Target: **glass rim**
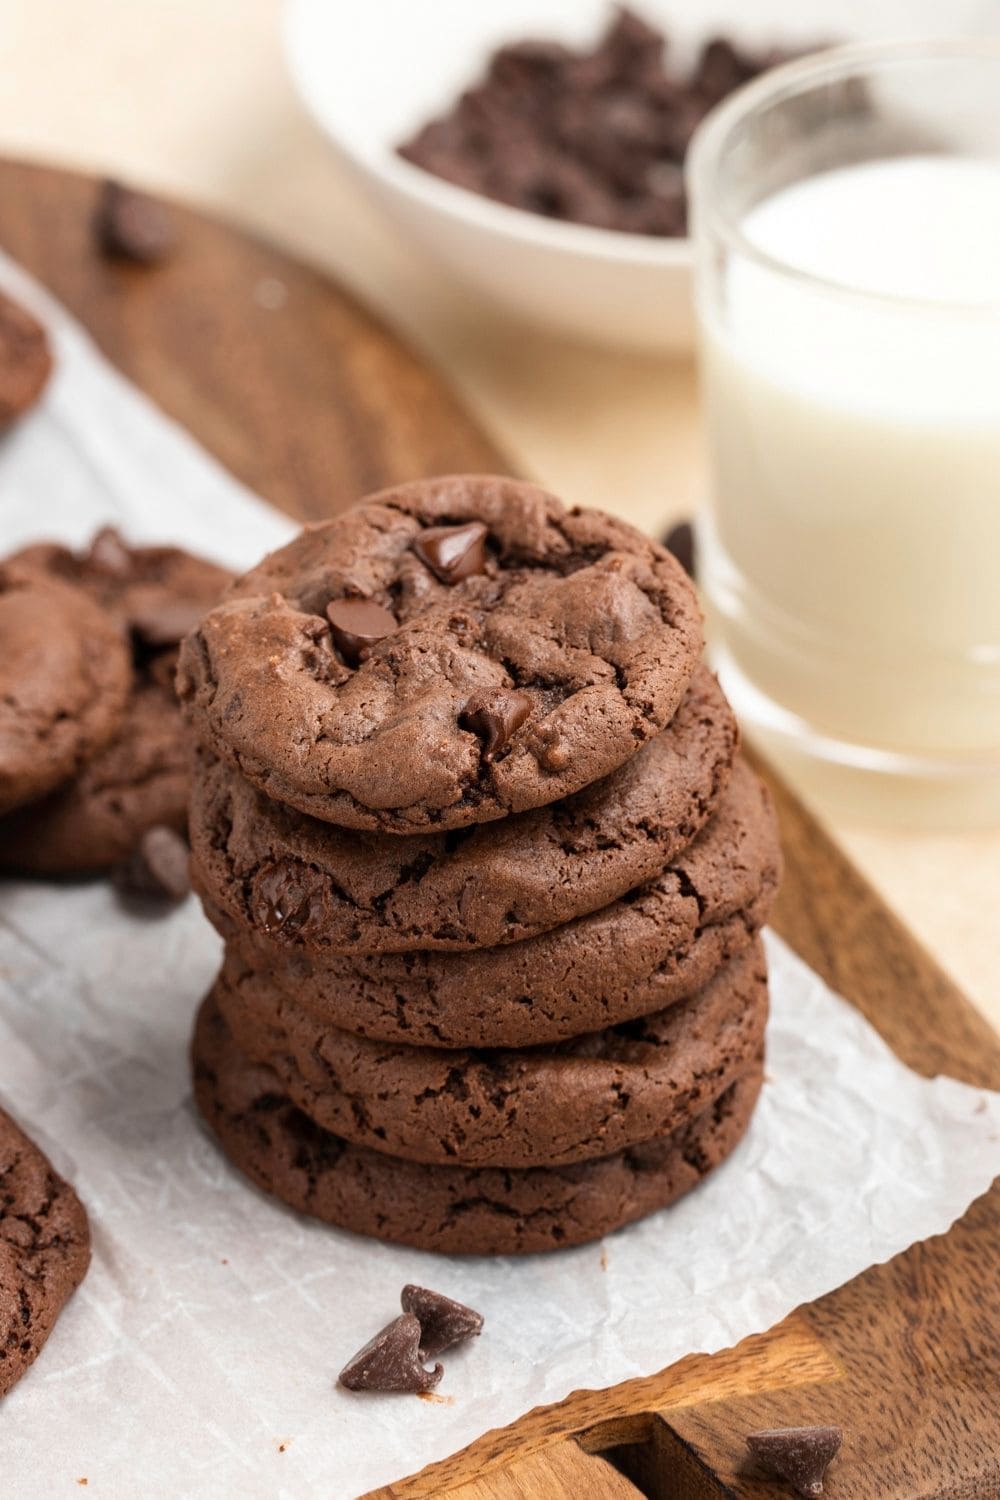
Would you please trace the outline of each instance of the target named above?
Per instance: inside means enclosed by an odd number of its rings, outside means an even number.
[[[971,301],[957,301],[867,290],[801,269],[764,250],[745,234],[739,219],[729,213],[710,190],[718,175],[733,129],[771,102],[791,98],[812,86],[846,80],[867,68],[939,61],[1000,64],[1000,36],[959,38],[952,36],[913,40],[852,43],[826,49],[785,63],[738,89],[711,112],[695,133],[688,153],[685,175],[692,214],[697,265],[697,243],[708,229],[729,248],[771,274],[849,301],[878,305],[886,309],[918,308],[930,312],[957,314],[988,311],[1000,313],[1000,296]]]

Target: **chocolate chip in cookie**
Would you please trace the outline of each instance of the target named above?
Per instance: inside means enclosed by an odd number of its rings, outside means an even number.
[[[460,525],[426,528],[414,541],[413,549],[420,558],[435,574],[442,583],[453,584],[485,571],[487,553],[486,549],[487,527],[478,521]]]
[[[366,652],[380,640],[396,631],[397,623],[393,615],[373,600],[361,598],[348,598],[331,601],[326,610],[334,643],[348,665],[355,666],[363,659]]]
[[[477,696],[470,700],[459,719],[460,726],[478,735],[484,741],[483,758],[489,763],[507,746],[513,736],[530,715],[533,701],[526,693],[500,690]]]
[[[431,1371],[424,1368],[420,1346],[422,1334],[420,1321],[412,1314],[404,1313],[376,1334],[348,1363],[339,1375],[339,1383],[349,1390],[379,1393],[420,1393],[431,1390],[439,1383],[443,1373],[443,1366],[438,1362]]]
[[[481,1333],[484,1323],[483,1315],[468,1307],[440,1293],[408,1283],[401,1293],[401,1305],[404,1312],[416,1316],[421,1326],[420,1358],[428,1361],[456,1344]]]

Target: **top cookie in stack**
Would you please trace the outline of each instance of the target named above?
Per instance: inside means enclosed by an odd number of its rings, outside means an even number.
[[[670,1201],[699,1180],[741,1138],[760,1085],[767,986],[757,937],[777,880],[779,857],[767,795],[744,766],[732,774],[738,737],[727,702],[700,662],[701,618],[691,583],[668,553],[623,523],[595,512],[568,509],[536,487],[498,478],[450,477],[395,488],[303,534],[236,583],[181,647],[181,702],[200,740],[191,823],[195,883],[228,944],[225,966],[199,1017],[194,1050],[198,1102],[231,1156],[257,1181],[294,1205],[350,1228],[447,1251],[537,1250],[589,1239]]]

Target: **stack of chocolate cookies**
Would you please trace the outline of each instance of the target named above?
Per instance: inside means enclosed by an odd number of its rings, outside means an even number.
[[[777,885],[781,857],[767,792],[737,756],[738,730],[717,682],[700,662],[701,620],[692,585],[670,554],[623,523],[594,511],[568,510],[538,488],[506,479],[454,477],[389,490],[299,537],[237,582],[181,647],[180,699],[199,741],[190,825],[195,886],[227,945],[222,969],[197,1018],[193,1048],[196,1102],[229,1156],[256,1183],[296,1208],[352,1230],[443,1252],[501,1253],[547,1250],[592,1239],[676,1200],[725,1158],[743,1136],[761,1086],[768,986],[759,935]]]

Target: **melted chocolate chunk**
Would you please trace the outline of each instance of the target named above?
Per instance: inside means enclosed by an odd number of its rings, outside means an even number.
[[[420,1355],[421,1324],[415,1315],[404,1313],[384,1328],[359,1351],[340,1372],[339,1383],[349,1390],[382,1393],[422,1393],[432,1389],[440,1382],[444,1367],[438,1362],[431,1371],[424,1368]]]
[[[390,612],[372,600],[357,598],[334,600],[327,605],[327,615],[335,645],[349,666],[357,666],[368,650],[380,640],[396,631],[398,623]]]
[[[748,1435],[746,1441],[751,1454],[762,1466],[790,1484],[797,1494],[810,1500],[823,1495],[823,1481],[827,1468],[841,1447],[843,1436],[842,1430],[834,1426],[809,1427],[762,1430]]]
[[[480,1334],[484,1321],[482,1314],[441,1294],[409,1283],[403,1289],[400,1300],[403,1311],[417,1317],[421,1328],[420,1347],[420,1359],[427,1360],[434,1357],[457,1343]]]
[[[413,542],[413,550],[443,583],[450,585],[485,571],[487,527],[479,521],[460,525],[425,528]]]
[[[519,691],[497,690],[491,693],[478,695],[469,701],[459,718],[459,726],[476,734],[484,741],[483,758],[489,763],[507,746],[513,735],[529,716],[533,704],[529,695]]]
[[[121,894],[129,898],[171,903],[181,902],[190,893],[189,850],[184,838],[172,828],[162,825],[155,825],[145,831],[132,855],[115,868],[112,876],[114,884]]]
[[[304,926],[310,915],[314,889],[307,867],[292,859],[281,859],[264,868],[256,882],[253,903],[254,918],[265,933],[272,935],[282,932],[292,933]]]
[[[95,232],[99,247],[106,256],[128,260],[145,265],[153,265],[165,259],[174,246],[174,233],[169,214],[162,204],[115,181],[109,180],[103,184],[95,219]]]

